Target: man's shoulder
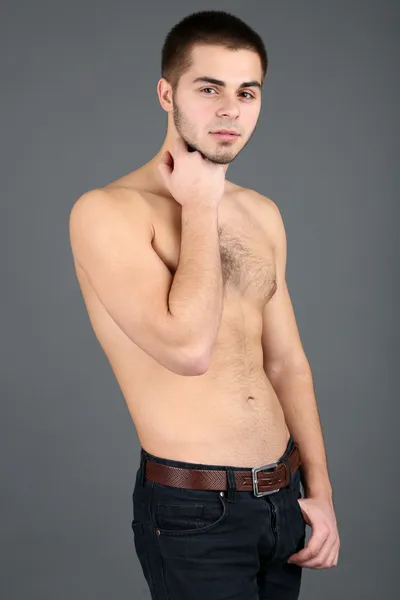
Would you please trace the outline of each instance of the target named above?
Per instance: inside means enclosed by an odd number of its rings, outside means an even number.
[[[125,210],[129,212],[136,209],[146,209],[146,205],[145,196],[142,192],[139,185],[135,185],[134,180],[130,181],[124,178],[120,178],[107,184],[102,187],[97,187],[84,191],[75,201],[71,209],[71,213],[85,209],[90,210],[91,208],[100,210],[103,208],[106,210]]]
[[[153,229],[150,217],[150,211],[148,205],[139,189],[132,187],[118,184],[114,182],[103,187],[89,189],[80,195],[75,201],[71,209],[69,218],[70,226],[70,237],[72,242],[84,232],[88,236],[90,231],[94,236],[98,232],[105,236],[110,236],[119,227],[125,228],[127,224],[136,231],[140,228],[150,233]]]
[[[242,188],[239,194],[242,194],[245,201],[251,200],[251,205],[253,214],[257,219],[258,223],[263,227],[270,239],[275,239],[277,235],[281,235],[284,230],[284,225],[281,212],[276,202],[275,202],[269,197],[251,188]]]
[[[277,204],[272,199],[267,196],[262,194],[254,189],[232,184],[234,187],[231,188],[233,193],[242,198],[245,202],[250,200],[253,208],[259,215],[261,219],[268,217],[275,219],[281,219],[281,214]]]
[[[277,204],[269,197],[251,188],[247,188],[246,193],[252,198],[254,202],[258,204],[261,210],[266,211],[279,211]]]

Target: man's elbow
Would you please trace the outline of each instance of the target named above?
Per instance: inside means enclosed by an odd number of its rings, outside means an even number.
[[[205,374],[208,370],[210,366],[210,353],[201,349],[191,349],[185,351],[184,356],[180,361],[180,370],[179,374],[185,376],[197,376]]]

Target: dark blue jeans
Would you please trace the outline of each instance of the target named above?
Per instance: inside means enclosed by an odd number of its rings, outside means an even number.
[[[221,492],[206,490],[192,490],[162,485],[144,478],[144,462],[146,458],[172,466],[214,469],[239,470],[244,469],[237,467],[195,464],[155,457],[141,449],[141,463],[137,472],[133,495],[133,517],[132,526],[136,551],[153,600],[295,600],[299,597],[302,569],[297,565],[287,563],[287,558],[304,547],[306,527],[297,498],[301,497],[299,469],[292,477],[289,485],[270,495],[256,497],[252,491]],[[282,459],[289,454],[293,440],[291,436]]]

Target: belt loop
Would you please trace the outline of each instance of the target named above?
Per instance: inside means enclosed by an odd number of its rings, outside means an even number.
[[[279,462],[279,465],[284,464],[285,466],[285,475],[287,476],[288,480],[285,485],[284,488],[292,488],[292,476],[288,460],[288,458],[283,456]]]
[[[235,502],[236,494],[236,483],[234,473],[231,469],[227,469],[228,488],[227,497],[228,502],[232,503]]]
[[[146,464],[146,458],[143,449],[141,450],[140,467],[140,483],[142,487],[144,487],[145,479],[145,474],[146,468],[145,470]]]

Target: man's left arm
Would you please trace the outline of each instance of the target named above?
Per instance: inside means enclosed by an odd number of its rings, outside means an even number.
[[[266,214],[265,227],[274,247],[277,284],[276,292],[266,305],[263,312],[262,344],[264,359],[264,369],[280,401],[290,433],[298,446],[302,464],[300,468],[305,497],[298,500],[306,523],[312,527],[312,537],[303,549],[289,557],[287,562],[310,568],[322,569],[337,566],[340,543],[333,503],[332,489],[328,473],[327,462],[318,410],[314,390],[311,369],[303,348],[286,282],[286,266],[287,246],[284,225],[278,208],[271,200],[267,199],[265,214]]]
[[[271,200],[267,199],[266,213],[268,233],[273,244],[274,250],[277,284],[276,292],[266,305],[263,312],[263,322],[262,343],[264,358],[264,369],[280,401],[289,430],[298,445],[302,464],[300,469],[306,497],[323,496],[332,499],[332,488],[329,478],[321,425],[315,395],[311,369],[302,345],[286,281],[287,246],[285,229],[279,209]]]

